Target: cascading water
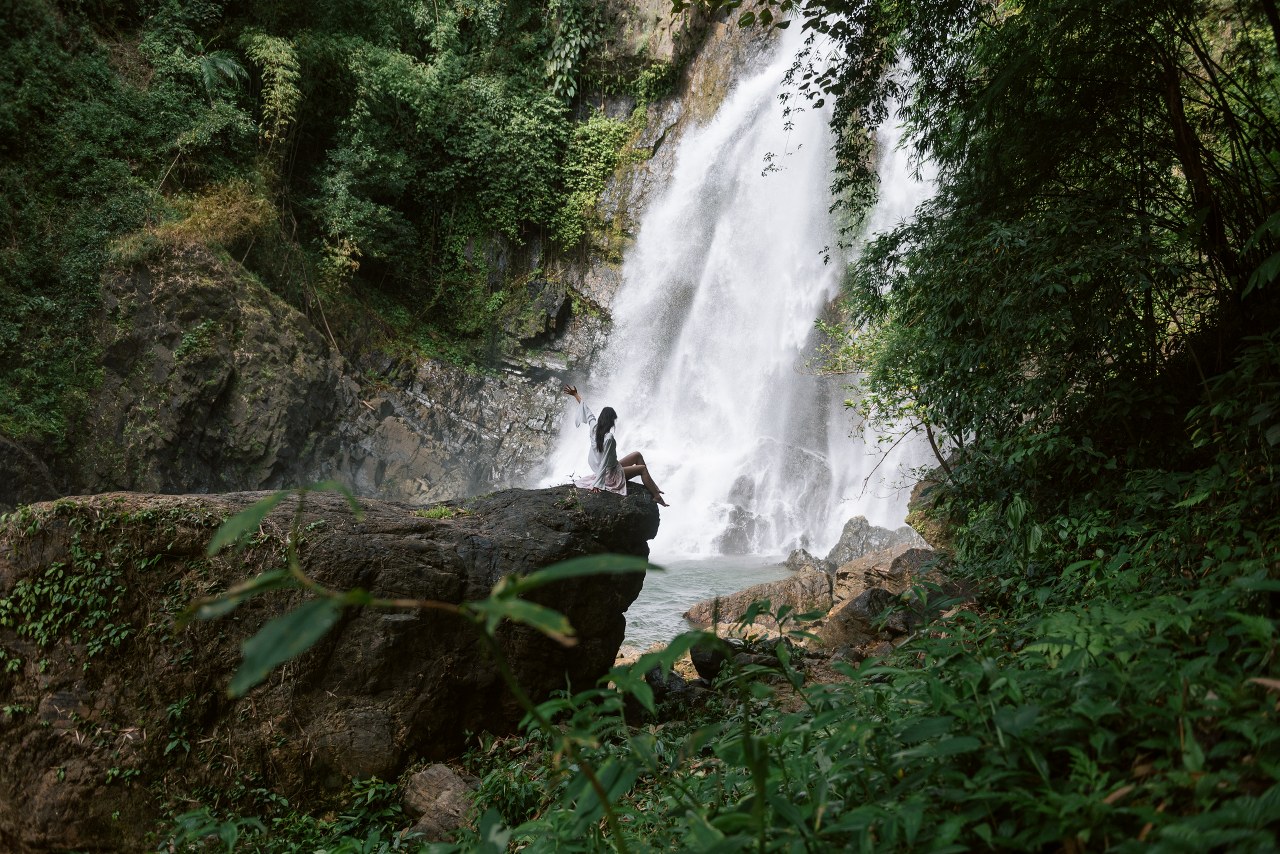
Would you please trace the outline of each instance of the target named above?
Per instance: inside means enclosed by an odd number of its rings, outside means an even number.
[[[822,251],[837,242],[830,209],[831,143],[826,116],[812,112],[795,115],[788,130],[778,97],[801,34],[788,31],[765,66],[742,79],[710,123],[683,136],[668,188],[643,215],[635,245],[626,257],[608,344],[580,388],[594,410],[610,405],[618,411],[619,454],[642,450],[668,501],[653,548],[655,562],[697,555],[780,555],[800,545],[821,554],[834,543],[845,519],[861,513],[877,524],[897,526],[905,515],[904,467],[914,464],[920,450],[904,442],[887,461],[854,435],[855,417],[843,407],[844,382],[803,370],[816,319],[837,290],[841,264],[823,264]],[[880,202],[869,218],[872,227],[884,227],[909,214],[926,190],[912,179],[894,138],[883,138]],[[568,415],[544,482],[550,485],[586,473],[587,433]]]

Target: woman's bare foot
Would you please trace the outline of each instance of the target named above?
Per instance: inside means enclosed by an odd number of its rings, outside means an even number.
[[[659,495],[653,496],[656,503],[660,505],[665,507],[670,506],[661,496],[661,490]]]

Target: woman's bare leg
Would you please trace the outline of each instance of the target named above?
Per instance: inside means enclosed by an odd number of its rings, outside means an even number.
[[[619,460],[619,463],[625,468],[629,466],[648,466],[640,452],[631,452]],[[663,495],[663,491],[659,489],[658,493]]]
[[[640,476],[645,487],[649,491],[655,502],[663,506],[669,506],[661,496],[662,492],[657,486],[650,475],[646,465],[635,464],[623,466],[624,476],[628,479],[636,475]]]

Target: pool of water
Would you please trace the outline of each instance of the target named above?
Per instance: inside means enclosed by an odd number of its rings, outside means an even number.
[[[664,568],[661,572],[651,570],[647,573],[641,593],[626,613],[627,627],[623,651],[643,650],[656,643],[663,643],[690,628],[681,615],[692,605],[706,598],[733,593],[756,584],[778,580],[790,574],[783,564],[784,556],[717,556],[666,559],[656,556],[650,557],[654,564]]]

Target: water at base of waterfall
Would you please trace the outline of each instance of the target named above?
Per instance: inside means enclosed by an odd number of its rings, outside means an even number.
[[[754,585],[779,580],[791,574],[783,565],[786,556],[743,555],[739,556],[713,556],[668,560],[653,559],[664,571],[647,573],[641,593],[626,614],[627,628],[622,650],[623,654],[641,652],[655,644],[668,642],[676,635],[690,628],[681,615],[697,602],[719,595],[726,595]]]

